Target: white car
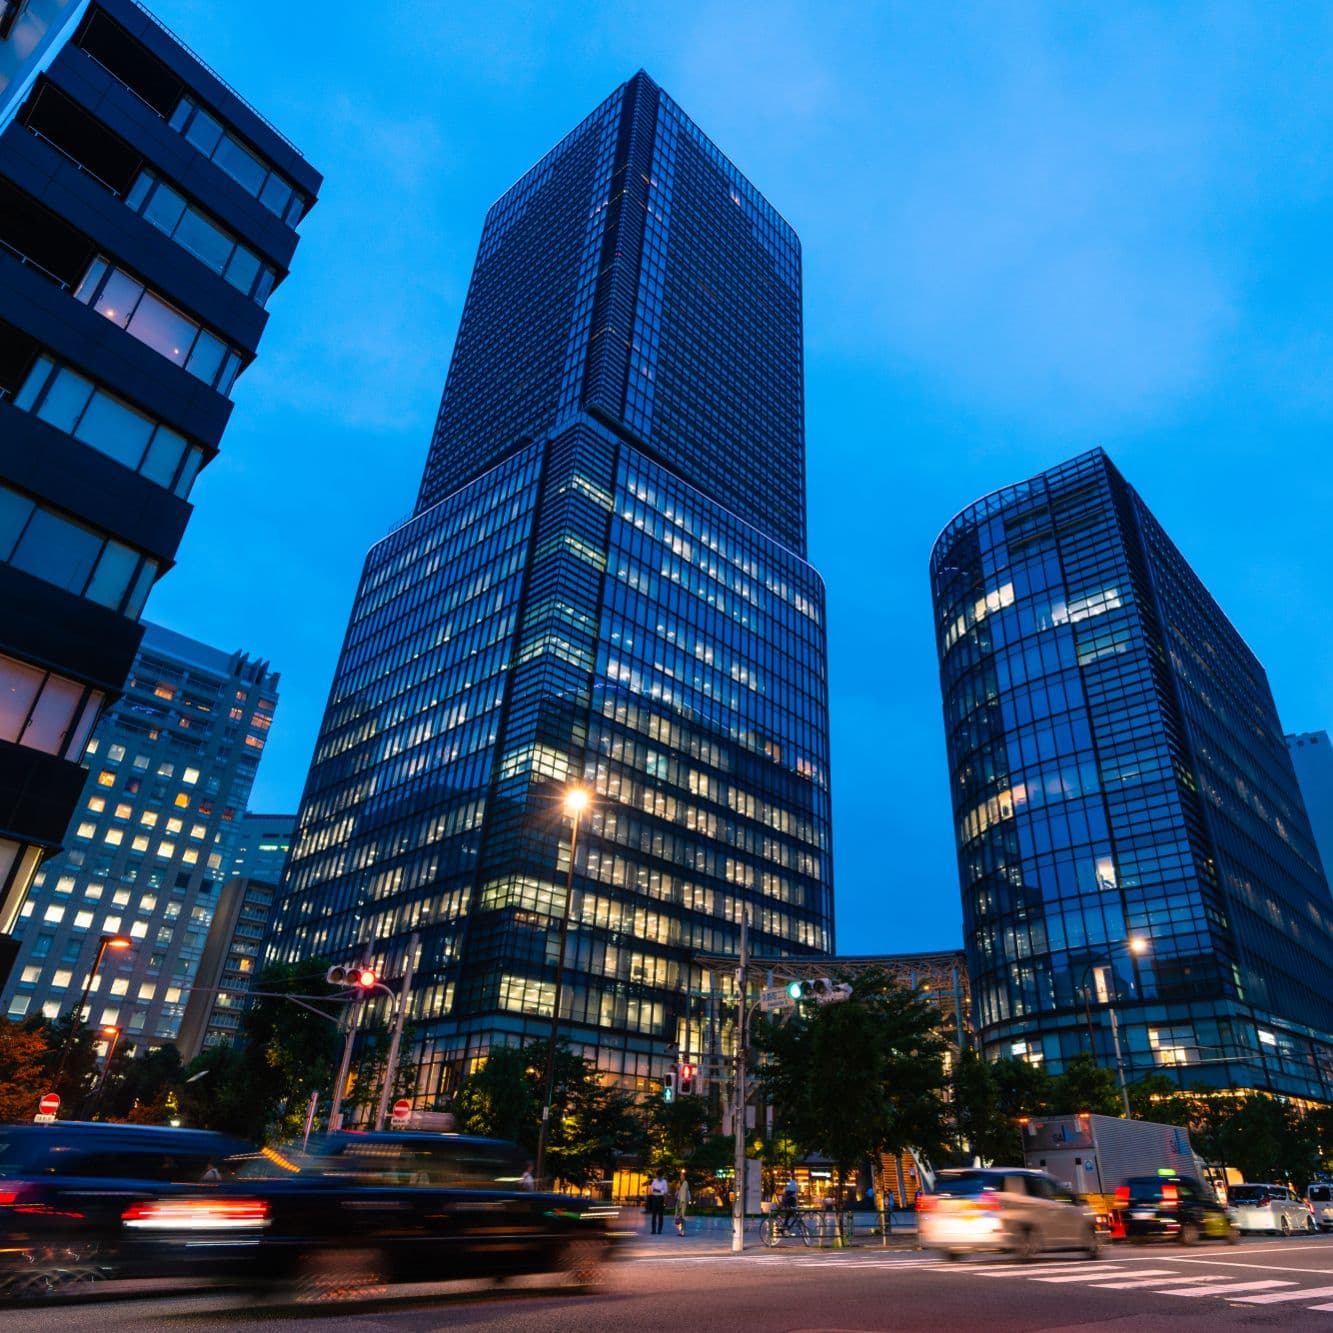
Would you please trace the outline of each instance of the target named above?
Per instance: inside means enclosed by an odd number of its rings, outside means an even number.
[[[946,1259],[956,1260],[969,1253],[1007,1252],[1024,1261],[1050,1250],[1078,1250],[1093,1258],[1099,1253],[1100,1241],[1094,1210],[1074,1197],[1068,1188],[1043,1172],[1022,1168],[977,1168],[940,1171],[933,1190],[917,1199],[919,1240],[922,1246],[940,1250]]]
[[[1307,1190],[1307,1198],[1316,1227],[1321,1231],[1333,1229],[1333,1185],[1326,1183],[1310,1184]]]
[[[1289,1186],[1276,1184],[1246,1184],[1229,1186],[1227,1203],[1236,1224],[1242,1231],[1257,1232],[1271,1232],[1283,1235],[1308,1232],[1314,1229],[1314,1219],[1305,1202],[1298,1198]]]

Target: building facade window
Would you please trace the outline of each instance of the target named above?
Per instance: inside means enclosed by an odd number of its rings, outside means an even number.
[[[262,262],[256,254],[154,173],[145,170],[139,172],[126,198],[128,206],[170,237],[243,294],[263,307],[275,284],[276,274],[270,266]]]
[[[92,262],[74,294],[76,298],[127,331],[131,335],[225,396],[229,393],[242,364],[239,352],[102,256]]]
[[[37,359],[15,398],[15,405],[98,450],[107,456],[183,498],[187,497],[204,458],[203,450],[169,428],[100,387],[81,374],[43,354]]]

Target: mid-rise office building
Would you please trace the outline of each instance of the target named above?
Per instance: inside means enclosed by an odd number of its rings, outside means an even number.
[[[642,72],[621,87],[496,202],[486,220],[415,515],[368,554],[299,813],[298,832],[273,920],[275,957],[371,958],[386,976],[398,973],[412,932],[421,938],[413,1001],[424,1103],[494,1045],[546,1037],[554,1003],[567,884],[573,885],[561,1033],[624,1081],[664,1074],[667,1045],[693,1050],[701,1038],[699,951],[735,953],[746,913],[756,954],[826,953],[833,945],[823,585],[806,552],[800,246],[791,227],[671,100]],[[561,802],[571,784],[590,793],[570,874],[572,827]]]
[[[1333,1099],[1333,908],[1267,679],[1258,661],[1142,500],[1100,450],[977,500],[950,522],[934,546],[931,568],[974,1019],[990,1055],[1019,1055],[1055,1070],[1090,1045],[1108,1067],[1120,1060],[1128,1079],[1164,1071],[1188,1086],[1255,1088],[1323,1100]]]
[[[228,859],[225,864],[226,878],[241,877],[276,885],[280,883],[296,826],[296,816],[292,814],[269,814],[247,811],[233,822],[230,832]]]
[[[1322,863],[1326,878],[1333,879],[1333,745],[1326,731],[1287,735],[1286,742]]]
[[[101,712],[120,692],[140,642],[139,616],[154,581],[170,568],[189,517],[191,487],[220,446],[234,383],[254,357],[267,319],[265,305],[287,272],[297,242],[296,225],[315,198],[321,181],[291,144],[134,0],[29,0],[0,7],[0,984],[13,959],[11,934],[38,864],[59,846],[83,787],[82,750]]]
[[[50,1018],[69,1011],[77,1001],[103,935],[127,938],[130,948],[106,953],[90,992],[89,1023],[119,1025],[128,1044],[152,1045],[175,1041],[215,912],[228,861],[234,855],[231,830],[245,808],[276,708],[278,677],[264,661],[218,650],[149,623],[123,696],[108,709],[87,747],[84,790],[62,850],[39,870],[15,931],[20,941],[19,958],[2,1000],[11,1019],[39,1012]]]
[[[267,923],[295,828],[295,815],[269,815],[248,811],[234,820],[228,832],[223,864],[224,878],[176,1043],[186,1062],[205,1049],[232,1041],[236,1035],[251,986],[262,969],[262,955]]]

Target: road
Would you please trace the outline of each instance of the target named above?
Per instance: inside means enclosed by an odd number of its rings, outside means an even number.
[[[979,1258],[951,1264],[912,1250],[752,1251],[738,1257],[710,1247],[641,1249],[611,1271],[605,1289],[594,1294],[533,1288],[400,1289],[390,1298],[302,1311],[244,1306],[224,1292],[89,1303],[3,1313],[6,1328],[61,1333],[66,1329],[129,1330],[222,1329],[285,1326],[303,1333],[354,1328],[376,1333],[419,1333],[458,1329],[553,1333],[696,1333],[754,1329],[770,1333],[863,1333],[985,1329],[985,1333],[1036,1330],[1093,1330],[1102,1333],[1163,1329],[1210,1331],[1229,1328],[1333,1329],[1333,1238],[1313,1237],[1285,1241],[1250,1239],[1238,1246],[1112,1248],[1097,1262],[1055,1256],[1029,1264]]]

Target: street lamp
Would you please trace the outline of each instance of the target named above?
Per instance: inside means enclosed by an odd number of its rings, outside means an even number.
[[[98,950],[88,975],[79,1001],[72,1013],[70,1026],[55,1073],[55,1082],[59,1082],[64,1072],[73,1043],[82,1022],[82,1016],[93,983],[107,950],[124,950],[132,947],[132,940],[126,936],[103,934],[99,938]]]
[[[110,1039],[104,1058],[101,1074],[95,1090],[92,1102],[92,1108],[99,1107],[103,1091],[106,1083],[111,1063],[121,1032],[121,1027],[113,1025],[103,1025],[100,1030],[100,1035]]]
[[[1125,1119],[1132,1118],[1117,1018],[1114,1004],[1119,994],[1108,989],[1105,1003],[1110,1022],[1117,1074]],[[1091,960],[1086,964],[1082,974],[1082,984],[1089,1037],[1090,1053],[1095,1057],[1095,1048],[1091,1012],[1092,971],[1102,972],[1104,966],[1111,971],[1114,980],[1113,965],[1108,954],[1107,963],[1094,965]],[[1125,942],[1126,950],[1133,956],[1142,956],[1149,948],[1148,939],[1131,935]]]
[[[535,1165],[535,1175],[539,1186],[544,1182],[544,1167],[549,1134],[549,1122],[553,1091],[555,1059],[563,985],[568,929],[572,906],[573,879],[580,818],[592,799],[586,789],[572,785],[566,791],[563,803],[564,813],[571,818],[571,839],[557,956],[557,972],[543,1080],[543,1103]]]

